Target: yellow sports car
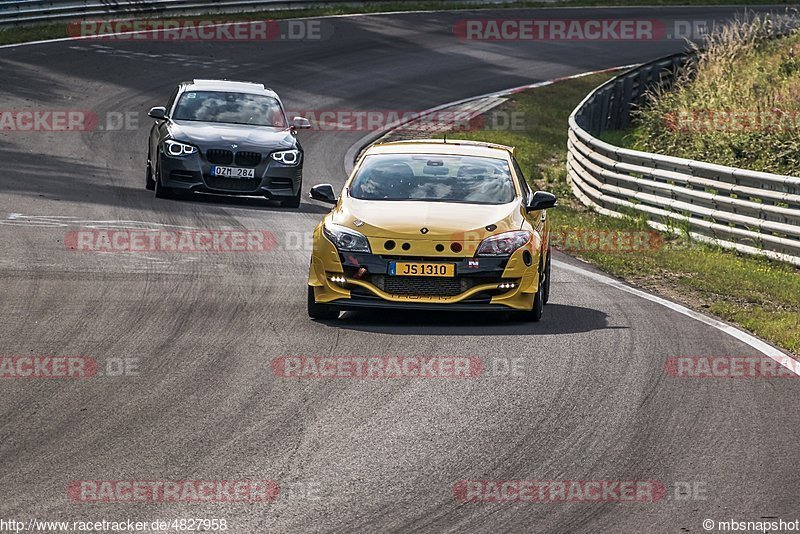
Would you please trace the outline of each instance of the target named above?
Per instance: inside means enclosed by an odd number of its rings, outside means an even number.
[[[515,311],[525,320],[538,321],[549,298],[550,279],[549,226],[545,210],[556,205],[556,197],[550,193],[531,191],[514,157],[513,147],[470,141],[417,140],[376,144],[364,151],[338,199],[330,183],[312,187],[310,198],[336,205],[313,232],[313,248],[308,283],[308,315],[317,319],[336,319],[340,311],[379,308],[438,310],[488,310]]]

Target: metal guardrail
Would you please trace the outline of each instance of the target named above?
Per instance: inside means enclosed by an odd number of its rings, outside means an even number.
[[[656,86],[668,89],[673,84],[678,68],[694,60],[694,54],[686,53],[666,57],[630,70],[610,80],[593,91],[578,105],[569,118],[568,157],[567,161],[568,175],[574,193],[585,204],[604,214],[619,217],[632,214],[644,215],[651,226],[661,230],[687,234],[698,241],[708,242],[750,254],[758,254],[800,265],[800,177],[778,175],[616,147],[594,137],[607,130],[622,128],[630,124],[631,111],[641,104],[647,90]]]

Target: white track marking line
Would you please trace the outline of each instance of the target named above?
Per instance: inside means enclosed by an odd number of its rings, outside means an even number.
[[[42,215],[25,215],[18,213],[12,213],[4,220],[0,220],[0,225],[21,226],[32,226],[65,227],[81,225],[86,228],[95,229],[120,229],[157,230],[169,228],[176,228],[188,230],[200,230],[200,228],[148,221],[122,220],[110,220],[82,219],[72,216]]]
[[[707,316],[661,297],[651,294],[628,285],[611,277],[557,260],[553,260],[554,265],[563,270],[575,273],[663,306],[712,327],[741,341],[772,359],[796,375],[800,376],[796,360],[787,354],[750,334],[742,330],[718,320]]]

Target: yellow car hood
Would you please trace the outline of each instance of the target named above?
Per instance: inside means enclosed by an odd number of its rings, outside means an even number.
[[[348,197],[332,214],[332,222],[354,229],[369,237],[399,237],[416,238],[437,236],[458,240],[464,239],[458,235],[469,232],[476,238],[481,238],[486,235],[520,229],[523,223],[523,217],[520,205],[517,201],[501,205],[492,205],[413,201],[389,201],[359,200]],[[485,230],[488,225],[496,225],[497,229]],[[428,229],[424,235],[421,231],[422,227]]]

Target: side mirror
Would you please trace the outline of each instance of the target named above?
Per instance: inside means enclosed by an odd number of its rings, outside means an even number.
[[[154,119],[159,120],[164,120],[167,118],[166,111],[166,107],[152,107],[148,113],[148,116]]]
[[[538,191],[534,193],[534,195],[526,209],[528,211],[536,211],[551,208],[557,205],[557,197],[550,193],[542,191]]]
[[[312,187],[310,191],[310,198],[323,202],[331,204],[336,204],[338,200],[332,186],[329,184],[319,184]]]
[[[292,127],[295,129],[310,129],[311,125],[310,121],[306,118],[297,116],[292,119]]]

